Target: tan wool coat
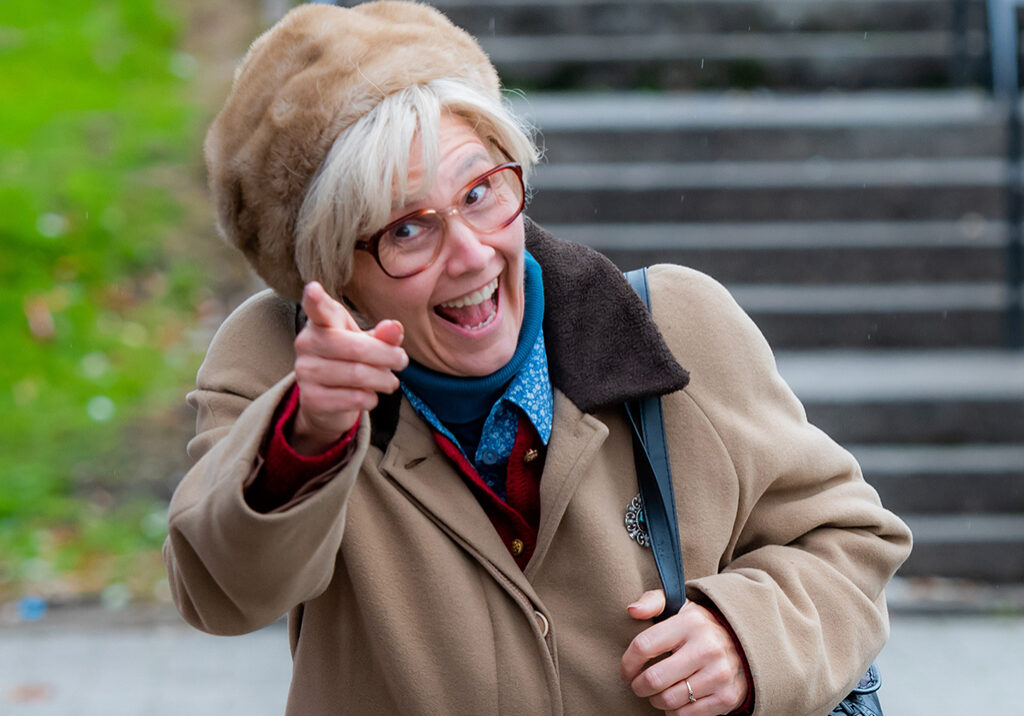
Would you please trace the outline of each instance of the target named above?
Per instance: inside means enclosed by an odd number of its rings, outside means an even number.
[[[615,267],[587,250],[555,241],[529,223],[527,246],[545,271],[545,335],[555,392],[554,425],[541,480],[541,511],[537,548],[525,570],[520,570],[459,473],[437,448],[429,429],[404,399],[390,400],[361,420],[354,455],[279,511],[262,515],[247,507],[242,488],[254,476],[275,409],[291,386],[296,307],[267,290],[246,302],[224,323],[211,345],[190,400],[198,409],[198,427],[188,451],[197,461],[173,496],[165,554],[175,601],[187,621],[208,632],[230,635],[256,630],[288,612],[294,667],[287,713],[294,716],[338,714],[647,714],[654,710],[619,681],[619,661],[630,640],[650,624],[629,619],[625,605],[660,584],[651,552],[629,537],[624,525],[625,508],[638,493],[628,425],[620,405],[625,397],[662,392],[683,371],[663,364],[665,346],[690,373],[689,385],[663,396],[689,599],[716,605],[739,637],[754,678],[756,715],[822,716],[851,688],[883,645],[888,631],[883,587],[910,550],[906,525],[882,507],[851,456],[806,420],[803,408],[776,372],[773,356],[757,329],[721,286],[699,272],[667,264],[650,269],[653,318],[665,342],[647,350],[654,325]]]

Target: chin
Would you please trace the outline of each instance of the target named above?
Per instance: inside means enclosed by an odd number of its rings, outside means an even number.
[[[441,371],[464,377],[483,377],[491,374],[501,369],[512,359],[516,349],[516,343],[511,341],[511,346],[493,347],[476,355],[463,354],[448,362],[446,367],[440,368]]]

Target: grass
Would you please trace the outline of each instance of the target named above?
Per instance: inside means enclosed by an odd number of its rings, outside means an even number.
[[[0,6],[0,235],[0,450],[0,601],[29,593],[60,594],[124,583],[144,592],[161,577],[153,558],[164,536],[163,500],[133,477],[144,472],[138,450],[124,443],[131,427],[151,421],[177,402],[194,375],[199,356],[191,338],[207,269],[194,263],[170,240],[188,210],[176,191],[193,171],[199,141],[198,110],[188,98],[195,61],[178,50],[181,22],[160,0],[52,0],[5,0]]]

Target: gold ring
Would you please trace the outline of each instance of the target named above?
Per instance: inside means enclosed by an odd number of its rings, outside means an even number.
[[[698,699],[696,698],[688,680],[683,680],[688,690],[688,699],[690,703],[696,703]]]

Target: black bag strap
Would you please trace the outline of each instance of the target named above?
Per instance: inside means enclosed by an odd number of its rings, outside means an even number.
[[[660,398],[652,397],[637,401],[631,401],[626,407],[633,429],[634,457],[647,528],[656,563],[666,595],[666,608],[658,620],[664,619],[678,612],[685,602],[685,584],[669,457]],[[876,665],[872,664],[860,682],[832,712],[829,716],[883,716],[877,692],[880,686],[880,679]],[[626,277],[650,311],[651,305],[646,268],[626,272]]]
[[[676,614],[685,602],[685,582],[671,471],[660,397],[655,396],[627,403],[626,410],[633,429],[634,459],[645,520],[653,554],[666,596],[666,607],[659,620]],[[649,310],[651,305],[645,267],[625,273],[627,278]]]

